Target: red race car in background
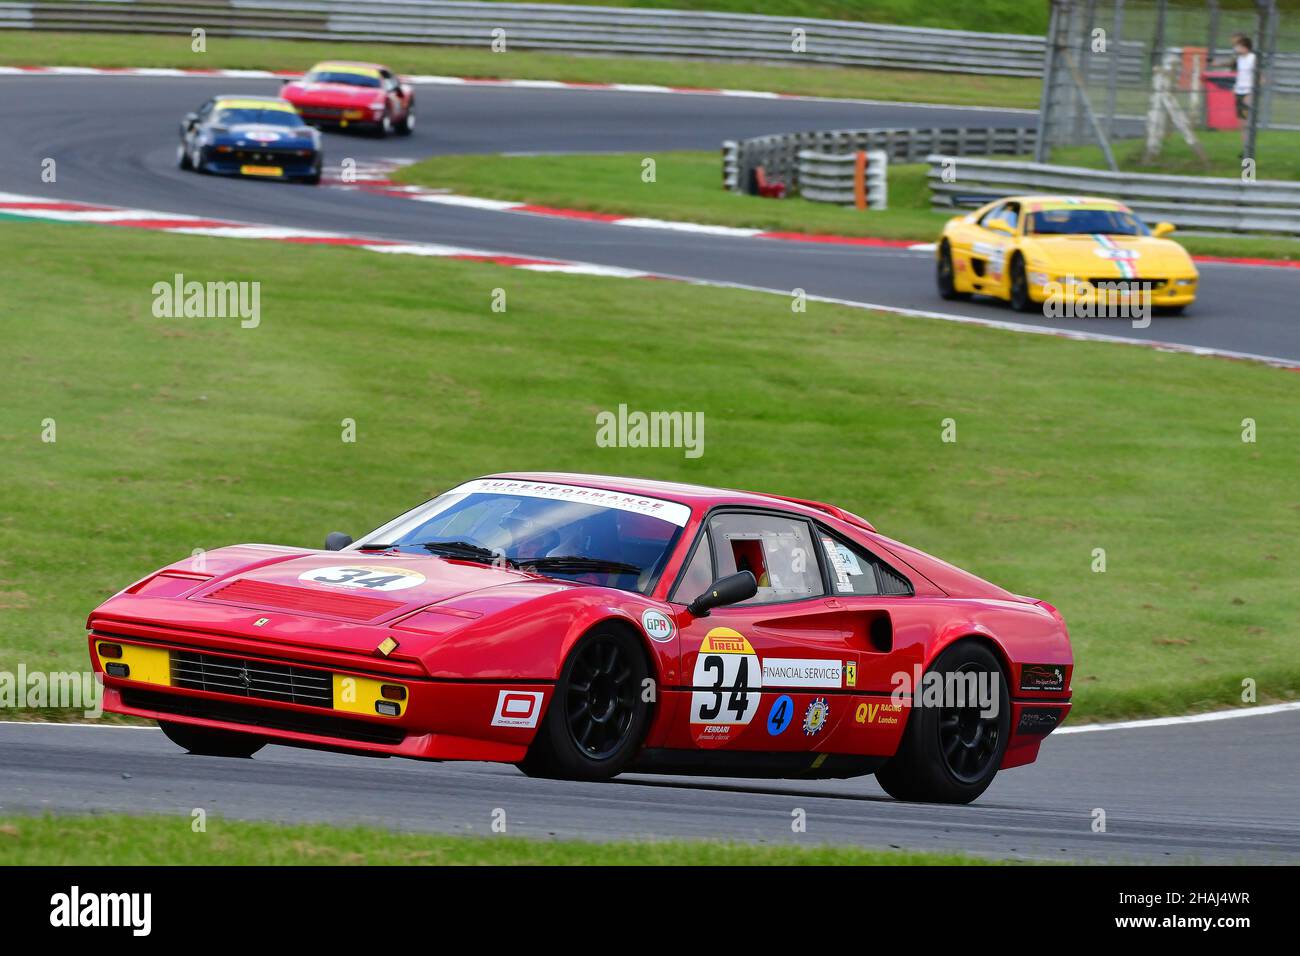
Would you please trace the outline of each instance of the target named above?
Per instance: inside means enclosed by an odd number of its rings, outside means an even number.
[[[874,774],[899,799],[967,803],[985,790],[998,770],[1028,763],[1070,710],[1071,649],[1063,618],[1050,604],[1014,594],[875,531],[868,521],[826,503],[672,483],[570,474],[506,474],[469,481],[395,519],[359,541],[334,531],[323,550],[248,544],[217,549],[163,568],[113,596],[88,617],[90,656],[105,685],[105,710],[157,720],[171,740],[194,753],[247,758],[267,743],[426,759],[507,761],[536,776],[602,780],[624,771],[811,778]]]
[[[386,67],[376,64],[341,61],[327,61],[318,64],[300,79],[286,82],[280,95],[296,107],[301,115],[312,125],[342,129],[357,128],[385,136],[391,133],[410,134],[415,124],[414,89]]]

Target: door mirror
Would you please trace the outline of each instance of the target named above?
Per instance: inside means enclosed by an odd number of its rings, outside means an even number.
[[[326,550],[335,551],[340,551],[353,543],[353,538],[344,532],[336,531],[328,533],[325,544]]]
[[[714,581],[707,591],[691,602],[687,609],[693,617],[707,617],[713,608],[735,604],[753,597],[757,592],[757,582],[751,571],[741,571]]]
[[[1152,230],[1153,237],[1163,237],[1175,233],[1176,229],[1174,223],[1163,221],[1156,224]]]
[[[989,230],[1010,236],[1014,236],[1015,230],[1005,221],[1001,219],[994,219],[985,224],[985,228]]]

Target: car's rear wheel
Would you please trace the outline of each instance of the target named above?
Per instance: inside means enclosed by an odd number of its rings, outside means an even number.
[[[414,130],[416,118],[413,109],[408,107],[407,111],[403,118],[394,127],[397,133],[401,135],[408,135]]]
[[[649,664],[639,639],[617,627],[601,626],[584,637],[573,650],[566,661],[549,707],[527,756],[519,766],[527,775],[585,780],[609,779],[622,771],[636,753],[650,721],[650,707],[643,695],[643,685],[649,674]]]
[[[225,757],[248,758],[265,746],[267,741],[253,735],[201,728],[183,724],[159,721],[159,726],[169,740],[193,754]]]
[[[955,286],[955,274],[950,244],[945,238],[940,246],[936,266],[936,279],[940,297],[946,300],[963,300],[971,298],[969,293],[959,292]]]
[[[964,682],[973,674],[977,687],[991,690],[990,701],[965,701],[966,706],[957,706],[957,701],[945,698],[942,706],[913,706],[897,755],[875,773],[879,784],[892,796],[899,800],[944,803],[967,803],[977,798],[991,783],[1004,757],[1010,733],[1010,698],[1002,668],[992,651],[974,640],[964,640],[945,650],[927,672],[943,675],[957,675]],[[985,705],[996,699],[996,713]]]
[[[1029,287],[1023,257],[1017,252],[1012,258],[1010,265],[1010,303],[1013,309],[1020,312],[1028,312],[1033,308],[1034,303],[1029,291]]]

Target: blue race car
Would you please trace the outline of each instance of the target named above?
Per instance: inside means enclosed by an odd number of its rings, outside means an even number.
[[[306,123],[291,104],[275,97],[216,96],[202,105],[198,111],[187,114],[181,123],[177,159],[179,168],[210,173],[293,180],[316,184],[320,181],[323,162],[320,133]]]

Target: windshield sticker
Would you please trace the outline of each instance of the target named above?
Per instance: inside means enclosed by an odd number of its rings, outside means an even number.
[[[573,502],[634,513],[658,518],[684,528],[692,512],[687,505],[644,496],[596,488],[507,479],[479,479],[459,486],[450,492],[457,494],[479,493],[523,496]]]

